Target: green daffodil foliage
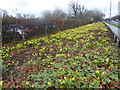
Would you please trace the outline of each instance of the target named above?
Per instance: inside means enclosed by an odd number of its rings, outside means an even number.
[[[99,23],[95,23],[86,25],[72,29],[61,31],[55,34],[48,37],[43,37],[36,39],[29,40],[19,44],[13,47],[3,47],[3,51],[2,55],[3,61],[3,77],[4,75],[3,81],[0,82],[3,83],[3,87],[7,88],[11,87],[20,88],[118,88],[118,75],[119,69],[118,71],[119,62],[118,64],[119,58],[118,51],[120,51],[112,41],[110,37],[109,31],[106,26],[102,23],[98,22]]]

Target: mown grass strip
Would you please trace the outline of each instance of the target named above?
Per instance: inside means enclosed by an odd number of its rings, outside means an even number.
[[[114,24],[110,23],[110,24],[119,28],[120,28],[120,25],[118,24]]]

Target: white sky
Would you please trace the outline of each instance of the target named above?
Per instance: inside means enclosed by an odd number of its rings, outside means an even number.
[[[69,8],[68,6],[71,1],[74,1],[72,0],[0,0],[0,9],[4,9],[8,11],[8,14],[13,15],[17,14],[15,13],[28,14],[33,14],[38,17],[38,16],[42,16],[41,15],[44,10],[51,10],[51,11],[55,9],[56,7],[60,8],[66,12],[68,12],[68,8]],[[106,14],[106,17],[110,16],[109,15],[110,4],[110,0],[78,0],[77,1],[79,1],[80,4],[85,6],[88,9],[98,9],[102,11],[102,12]],[[118,1],[120,1],[120,0],[112,0],[112,16],[114,16],[118,14]],[[77,0],[74,0],[75,2]]]

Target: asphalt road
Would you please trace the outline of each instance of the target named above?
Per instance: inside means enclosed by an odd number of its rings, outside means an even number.
[[[117,21],[111,20],[110,23],[114,24],[118,24],[116,25],[120,24],[120,21]]]

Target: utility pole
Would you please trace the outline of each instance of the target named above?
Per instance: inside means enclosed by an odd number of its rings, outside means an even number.
[[[111,10],[112,4],[112,0],[110,0],[110,14],[109,18],[111,19]]]
[[[118,15],[120,15],[120,0],[118,3]],[[120,22],[120,19],[119,20]]]
[[[44,23],[45,30],[45,34],[47,38],[48,36],[48,23]]]
[[[106,6],[104,9],[104,16],[105,14],[104,18],[106,15]]]
[[[117,17],[120,17],[120,0],[118,3],[118,14],[119,16]],[[120,18],[118,18],[118,25],[120,25]],[[118,43],[119,49],[120,47],[120,38]],[[118,31],[118,35],[120,35],[120,28],[118,28],[119,30]],[[119,73],[119,77],[120,79],[120,75]],[[120,52],[119,53],[120,55]],[[119,68],[120,70],[120,67]],[[120,71],[119,72],[120,74]]]

